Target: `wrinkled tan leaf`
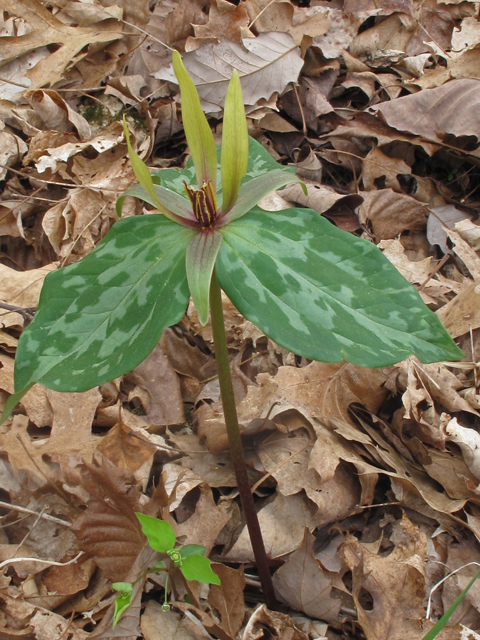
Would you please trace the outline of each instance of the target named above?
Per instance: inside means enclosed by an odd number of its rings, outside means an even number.
[[[300,545],[304,535],[305,528],[314,529],[313,517],[315,509],[301,494],[285,497],[277,493],[277,496],[257,513],[265,545],[267,556],[272,559],[281,557],[293,552]],[[235,562],[250,562],[255,560],[248,532],[245,526],[233,547],[226,555],[225,560]]]
[[[31,83],[30,89],[34,90],[48,83],[52,84],[60,79],[65,68],[83,48],[91,44],[111,42],[121,37],[121,30],[116,20],[108,20],[98,25],[86,27],[71,27],[58,20],[49,10],[36,0],[3,0],[3,6],[10,14],[23,18],[34,30],[22,36],[4,37],[0,38],[0,48],[4,60],[9,60],[36,49],[61,42],[63,46],[53,53],[39,61],[28,73]]]
[[[454,80],[440,87],[433,89],[426,89],[418,93],[396,99],[382,104],[373,108],[386,120],[387,124],[401,131],[406,131],[433,141],[441,141],[449,134],[456,136],[475,136],[478,140],[480,136],[480,116],[477,106],[480,81],[471,79]]]
[[[242,625],[245,614],[245,607],[243,591],[245,586],[245,580],[243,566],[234,569],[219,563],[212,563],[212,568],[219,577],[221,581],[221,585],[211,585],[208,598],[210,605],[218,611],[220,616],[220,625],[227,633],[231,638],[235,638]]]
[[[262,603],[254,612],[246,625],[242,640],[257,640],[265,636],[265,629],[274,629],[275,637],[279,640],[308,640],[309,635],[299,630],[291,617],[279,612],[271,611]]]
[[[470,331],[480,327],[480,284],[474,282],[438,311],[437,314],[447,330],[454,339]]]
[[[239,73],[244,103],[248,105],[254,105],[262,98],[268,99],[275,92],[281,93],[290,82],[296,82],[303,64],[299,51],[289,34],[281,33],[260,34],[256,39],[245,38],[242,45],[224,40],[219,44],[204,44],[196,51],[186,54],[183,58],[184,65],[195,84],[202,102],[202,107],[209,113],[221,112],[233,66]],[[154,74],[156,78],[176,82],[172,72],[161,70]]]
[[[133,473],[139,469],[143,464],[149,460],[151,461],[156,450],[156,447],[144,439],[141,434],[138,434],[124,423],[121,417],[119,421],[112,427],[102,439],[97,449],[119,469],[124,469]]]
[[[321,567],[312,550],[316,538],[306,529],[302,544],[288,559],[286,563],[276,572],[273,579],[276,591],[284,602],[295,609],[302,611],[310,617],[331,622],[336,621],[341,605],[341,600],[331,596],[332,580]]]
[[[211,0],[207,24],[193,25],[195,35],[195,39],[190,39],[190,45],[187,51],[197,47],[190,46],[198,40],[210,38],[215,38],[218,42],[224,37],[233,42],[239,42],[250,33],[248,29],[249,20],[245,4],[241,3],[237,6],[225,0]]]
[[[247,0],[246,4],[248,13],[255,26],[255,30],[259,32],[272,32],[276,31],[288,33],[293,37],[295,44],[300,45],[304,36],[316,37],[325,33],[329,28],[328,12],[322,7],[296,7],[289,2],[282,1],[273,3],[268,0]]]
[[[183,403],[180,391],[180,382],[167,357],[161,347],[157,345],[147,358],[130,373],[125,377],[138,386],[128,395],[130,401],[136,398],[140,400],[146,414],[145,421],[152,425],[164,425],[183,424],[185,420]]]
[[[353,583],[352,592],[360,623],[368,640],[417,640],[423,636],[427,630],[423,624],[424,616],[423,599],[425,595],[425,574],[424,563],[426,554],[427,540],[425,534],[411,523],[405,515],[401,522],[403,537],[397,541],[392,553],[385,557],[369,549],[369,545],[363,544],[351,535],[342,549],[344,560],[352,572]],[[362,598],[362,591],[366,591],[373,600],[373,606],[365,606],[365,602]]]
[[[230,518],[229,514],[219,506],[215,504],[210,486],[204,484],[201,488],[200,498],[197,503],[194,514],[184,522],[177,526],[177,536],[186,536],[186,540],[185,544],[197,544],[206,547],[206,555],[208,555],[215,543],[217,537]]]

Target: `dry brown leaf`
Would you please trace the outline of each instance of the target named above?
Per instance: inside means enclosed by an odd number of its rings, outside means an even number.
[[[354,194],[349,195],[339,194],[332,188],[325,185],[311,184],[306,183],[307,193],[306,197],[301,185],[296,184],[287,186],[281,192],[283,198],[295,204],[310,208],[321,214],[325,214],[339,202],[353,209],[361,204],[363,195],[362,196]]]
[[[185,536],[186,544],[199,544],[206,548],[206,554],[208,555],[213,547],[216,539],[230,518],[230,514],[223,509],[215,504],[211,490],[209,486],[205,484],[200,488],[200,497],[197,503],[194,514],[184,522],[176,526],[177,537]]]
[[[148,461],[152,461],[156,448],[154,445],[142,438],[141,434],[137,434],[128,426],[120,419],[108,432],[102,439],[98,445],[97,449],[119,469],[123,469],[133,473],[139,469],[142,465]]]
[[[439,310],[437,314],[452,338],[456,338],[480,327],[480,283],[474,282]]]
[[[289,557],[287,561],[281,568],[277,570],[273,578],[274,586],[282,601],[291,607],[303,612],[312,618],[333,622],[337,619],[341,604],[341,599],[332,597],[332,581],[316,559],[313,552],[315,537],[306,529],[301,546],[293,553]]]
[[[197,625],[195,629],[187,617],[183,617],[180,613],[171,610],[166,612],[163,611],[160,604],[153,600],[149,600],[140,621],[142,635],[145,640],[186,640],[207,640],[211,637]]]
[[[137,367],[127,375],[126,379],[137,385],[129,394],[128,400],[139,399],[146,414],[144,419],[149,424],[158,426],[163,425],[183,424],[185,420],[184,408],[180,390],[180,382],[161,346],[157,345],[147,358]]]
[[[208,597],[209,604],[218,611],[220,618],[219,626],[234,640],[242,625],[245,614],[245,607],[243,591],[245,586],[245,580],[243,566],[234,569],[219,563],[212,563],[212,568],[219,577],[221,581],[221,585],[211,585]]]
[[[474,280],[480,280],[480,259],[476,252],[471,247],[460,235],[456,230],[445,228],[446,233],[454,245],[453,250],[457,255],[462,260],[472,276]]]
[[[63,23],[44,6],[36,0],[4,0],[3,7],[12,15],[24,19],[34,30],[22,36],[4,37],[0,38],[0,46],[3,50],[2,56],[5,61],[17,58],[26,53],[42,47],[61,42],[62,46],[45,58],[41,59],[27,74],[31,81],[30,89],[34,90],[48,83],[52,84],[61,79],[65,67],[71,63],[84,47],[94,44],[114,41],[121,37],[121,31],[117,19],[105,20],[101,23],[85,27],[72,27]]]
[[[346,363],[332,364],[313,362],[304,368],[280,367],[276,376],[261,373],[257,378],[258,386],[249,386],[246,397],[237,407],[240,424],[245,429],[254,419],[262,422],[268,414],[271,420],[277,415],[289,409],[296,409],[312,424],[337,418],[350,422],[348,407],[353,403],[363,404],[370,412],[375,413],[381,405],[387,393],[381,386],[387,380],[387,369],[367,369]],[[219,402],[207,407],[200,407],[198,412],[199,422],[199,434],[207,439],[207,445],[211,451],[220,451],[227,448],[228,442],[223,420],[223,412]]]
[[[377,7],[369,0],[345,0],[344,7],[344,11],[347,13],[362,12],[367,12],[371,15],[390,15],[393,13],[399,13],[412,14],[413,8],[413,4],[412,0],[382,0],[381,3],[377,3]]]
[[[189,41],[210,38],[214,38],[219,42],[225,36],[229,41],[240,42],[243,37],[248,37],[249,32],[248,28],[249,20],[245,4],[241,3],[237,6],[225,0],[211,0],[208,20],[205,24],[197,25],[193,25],[196,38]],[[190,44],[188,50],[192,50]]]
[[[288,33],[292,36],[296,44],[300,45],[304,36],[316,37],[326,33],[329,27],[328,13],[322,6],[302,7],[297,7],[287,1],[283,1],[272,3],[268,0],[247,0],[246,5],[250,20],[254,22],[255,32],[272,32],[276,31]]]
[[[157,20],[155,31],[148,31],[164,42],[168,42],[171,46],[181,51],[185,51],[185,42],[189,36],[194,36],[194,29],[193,25],[200,25],[204,24],[209,20],[206,11],[208,4],[205,0],[179,0],[167,6],[169,11],[164,21],[164,33],[158,33],[158,25],[160,21]],[[159,7],[161,13],[162,7]]]
[[[314,486],[318,485],[318,477],[315,472],[308,467],[309,455],[312,444],[312,439],[306,430],[298,430],[288,433],[274,432],[258,445],[257,452],[265,470],[275,478],[279,492],[286,496],[297,493],[310,484]]]
[[[106,459],[102,457],[102,466],[88,466],[93,481],[97,487],[98,496],[93,495],[85,511],[74,521],[72,529],[78,539],[80,548],[91,557],[107,577],[113,581],[123,581],[131,570],[139,555],[145,547],[146,540],[134,511],[139,509],[139,491],[134,488],[134,480],[131,474],[118,470]]]
[[[66,133],[75,128],[81,141],[88,140],[91,136],[90,126],[83,116],[73,110],[57,92],[52,90],[27,91],[24,95],[29,102],[32,108],[41,120],[43,124],[43,129],[52,130],[62,133]]]
[[[411,174],[411,167],[401,159],[389,157],[382,152],[379,148],[374,146],[364,159],[363,164],[362,179],[366,190],[372,190],[376,188],[388,188],[401,193],[402,188],[398,180],[399,175]],[[377,180],[381,182],[376,183]]]
[[[224,39],[220,44],[205,44],[195,51],[186,54],[183,59],[186,68],[197,87],[203,108],[209,113],[221,112],[233,66],[238,69],[242,86],[244,105],[254,105],[262,98],[269,99],[274,92],[281,93],[290,82],[296,82],[303,63],[300,57],[300,51],[289,34],[273,32],[268,34],[261,34],[256,38],[244,38],[241,45]],[[176,82],[173,70],[161,70],[153,76],[161,80]]]
[[[456,137],[467,136],[475,136],[478,140],[480,136],[480,117],[477,107],[477,99],[480,81],[471,79],[452,80],[439,88],[431,89],[425,89],[415,94],[399,98],[372,108],[384,118],[388,125],[396,129],[424,137],[428,140],[434,141],[442,141],[448,133]],[[476,151],[470,153],[476,155]]]
[[[27,152],[28,148],[23,140],[8,130],[2,130],[4,126],[3,122],[0,122],[0,165],[0,180],[4,180],[8,171],[8,167],[13,166],[18,163]]]
[[[386,558],[369,549],[369,545],[360,543],[354,536],[349,536],[342,549],[342,553],[344,560],[352,572],[352,593],[361,626],[368,640],[417,640],[425,634],[423,623],[424,617],[423,599],[425,595],[425,573],[424,564],[426,555],[427,541],[426,535],[404,515],[401,524],[403,532],[402,538],[397,540],[394,549]],[[373,606],[367,607],[361,594],[366,591],[373,600]]]
[[[245,628],[243,635],[242,640],[259,640],[259,638],[266,638],[266,632],[270,637],[272,629],[275,638],[279,640],[308,640],[309,636],[296,627],[292,618],[282,613],[270,610],[262,603],[254,612],[250,618]]]
[[[315,508],[301,493],[293,496],[286,496],[278,495],[257,513],[264,541],[267,556],[272,559],[284,556],[296,550],[303,539],[305,527],[313,530],[316,526],[314,522],[314,514]],[[233,547],[223,557],[227,562],[251,562],[255,560],[248,532],[245,526]]]
[[[3,615],[0,624],[0,631],[5,638],[34,638],[38,640],[51,640],[67,632],[72,640],[85,640],[90,636],[87,632],[70,625],[68,620],[57,614],[41,607],[37,607],[23,600],[20,592],[9,587],[10,594],[2,591],[0,598],[3,602]]]
[[[38,427],[51,426],[53,421],[53,414],[51,405],[47,397],[47,390],[39,384],[35,384],[26,394],[21,401],[27,415],[34,424]],[[14,394],[14,359],[8,356],[0,354],[0,389],[4,390],[9,394]]]
[[[2,288],[0,296],[1,301],[14,306],[22,307],[27,309],[37,306],[44,279],[47,274],[57,268],[57,264],[53,263],[37,269],[31,269],[27,271],[20,271],[12,269],[3,264],[0,264],[0,280],[2,283]],[[23,327],[23,320],[22,316],[15,312],[10,312],[6,313],[2,313],[0,321],[2,327]]]
[[[426,205],[403,193],[397,193],[391,188],[377,190],[371,185],[372,190],[360,193],[364,201],[359,208],[359,220],[364,224],[370,222],[375,236],[379,240],[396,238],[400,234],[406,230],[414,232],[424,230],[426,226],[429,211]],[[376,167],[376,174],[381,175],[381,167]],[[368,169],[368,164],[365,164],[364,171]],[[395,173],[394,179],[398,186]]]

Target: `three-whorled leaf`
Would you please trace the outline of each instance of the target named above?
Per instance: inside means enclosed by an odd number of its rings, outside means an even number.
[[[221,286],[239,311],[277,343],[295,353],[309,358],[327,362],[348,361],[362,366],[375,367],[390,365],[414,354],[423,362],[461,359],[464,355],[456,346],[434,313],[427,308],[416,291],[374,245],[340,230],[310,209],[292,209],[271,214],[256,207],[249,213],[221,229],[224,239],[217,260],[217,274]]]
[[[159,214],[120,220],[94,251],[77,263],[49,274],[45,280],[36,317],[21,336],[17,352],[15,375],[15,391],[20,392],[34,382],[59,391],[83,391],[111,380],[134,368],[146,358],[160,338],[163,329],[179,321],[185,312],[189,297],[185,266],[185,248],[195,232],[172,222]]]

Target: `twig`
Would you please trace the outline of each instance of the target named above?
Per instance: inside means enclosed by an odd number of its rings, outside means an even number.
[[[27,540],[36,526],[37,525],[46,509],[46,506],[44,506],[39,514],[37,514],[35,521],[30,529],[28,530],[26,534],[17,546],[13,554],[14,558],[22,546]]]
[[[37,309],[36,307],[25,308],[7,304],[7,303],[0,302],[0,308],[11,312],[15,312],[21,315],[26,323],[30,323],[33,318],[33,316]]]
[[[248,26],[248,27],[250,30],[253,25],[264,12],[277,0],[271,0],[258,14]]]
[[[252,495],[256,491],[259,486],[267,479],[270,477],[283,466],[289,462],[297,455],[302,452],[310,446],[311,446],[311,442],[309,442],[297,451],[293,453],[290,457],[283,461],[273,468],[260,479],[251,489]]]
[[[308,133],[305,117],[303,108],[301,103],[296,84],[294,82],[293,86],[296,97],[300,111],[301,115],[303,131],[304,136],[307,137]]]
[[[0,501],[0,507],[6,508],[26,514],[38,516],[40,514],[33,510],[23,507],[17,505],[13,505],[4,501]],[[70,522],[61,519],[50,515],[45,513],[41,513],[41,518],[47,520],[51,521],[64,526],[68,527],[72,526]]]
[[[44,560],[39,558],[27,557],[15,558],[6,560],[0,563],[0,569],[11,564],[19,562],[35,562],[45,564],[52,566],[66,566],[72,564],[78,560],[85,553],[81,550],[74,558],[69,561],[63,563],[61,562]]]

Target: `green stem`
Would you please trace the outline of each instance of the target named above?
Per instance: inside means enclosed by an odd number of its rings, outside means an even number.
[[[225,421],[236,479],[240,497],[247,525],[266,604],[271,609],[276,609],[277,605],[267,557],[250,486],[244,456],[236,409],[229,363],[221,295],[221,290],[214,269],[210,289],[210,309],[217,367]]]

